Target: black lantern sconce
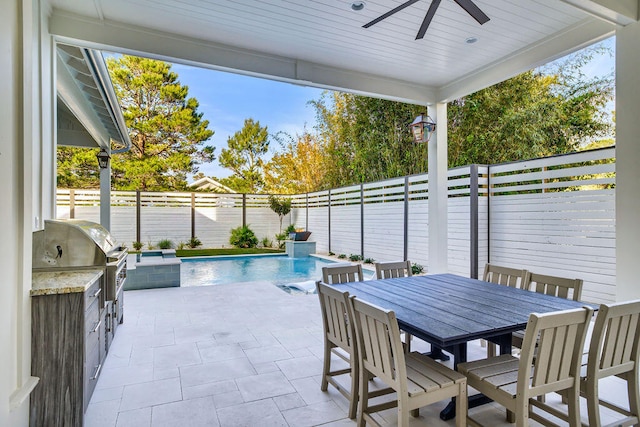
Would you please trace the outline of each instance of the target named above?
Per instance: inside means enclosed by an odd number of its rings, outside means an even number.
[[[102,150],[96,155],[100,169],[106,169],[109,165],[109,161],[111,157],[104,149],[100,149]]]

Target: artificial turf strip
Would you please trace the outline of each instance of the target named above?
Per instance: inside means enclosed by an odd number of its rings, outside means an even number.
[[[279,249],[263,248],[214,248],[210,249],[186,249],[176,250],[176,256],[181,257],[208,256],[235,255],[248,255],[257,254],[280,253],[284,253],[284,251]]]

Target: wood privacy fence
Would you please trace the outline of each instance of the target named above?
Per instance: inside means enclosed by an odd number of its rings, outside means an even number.
[[[476,278],[486,262],[528,269],[535,272],[580,278],[585,281],[583,299],[594,302],[613,302],[615,298],[615,148],[609,148],[539,159],[495,165],[472,165],[448,170],[448,263],[450,272]],[[422,174],[292,196],[292,212],[284,220],[283,227],[292,224],[311,231],[319,253],[355,254],[381,261],[408,259],[426,266],[428,262],[428,215],[429,191],[428,175]],[[153,243],[166,238],[179,242],[196,235],[207,246],[227,246],[231,228],[248,223],[259,238],[266,237],[272,239],[279,230],[278,216],[269,209],[266,195],[195,193],[154,193],[113,191],[112,196],[112,232],[119,241]],[[99,220],[99,191],[58,190],[58,217]]]

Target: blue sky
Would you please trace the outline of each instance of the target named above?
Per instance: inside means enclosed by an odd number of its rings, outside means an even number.
[[[174,64],[172,68],[179,76],[179,81],[189,87],[189,96],[197,99],[200,104],[199,110],[209,122],[209,128],[215,132],[213,137],[206,144],[216,146],[216,157],[227,144],[227,139],[242,128],[245,119],[250,118],[260,122],[260,126],[267,126],[270,135],[283,131],[293,136],[301,134],[305,126],[311,129],[315,123],[315,111],[312,106],[307,105],[308,101],[319,99],[324,90],[229,73],[197,68]],[[225,177],[231,175],[231,171],[220,166],[217,159],[211,163],[201,165],[199,170],[208,176]]]
[[[301,86],[235,74],[174,64],[172,68],[178,75],[181,83],[189,86],[189,96],[198,99],[204,119],[209,121],[209,128],[216,133],[206,144],[216,146],[216,157],[227,144],[227,139],[242,128],[245,119],[250,118],[259,121],[262,126],[267,126],[270,134],[284,131],[292,135],[301,134],[305,126],[311,130],[315,123],[315,110],[307,101],[319,99],[322,93],[322,89]],[[610,55],[602,55],[594,58],[584,69],[586,76],[605,75],[613,72],[614,60]],[[220,166],[216,158],[212,163],[200,165],[200,171],[208,176],[225,177],[231,175],[231,171]],[[606,46],[615,48],[614,38],[601,42]]]

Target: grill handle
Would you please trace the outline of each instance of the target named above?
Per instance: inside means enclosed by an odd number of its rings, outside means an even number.
[[[99,364],[96,368],[96,370],[92,378],[89,379],[91,380],[96,380],[98,378],[102,365],[103,364]]]
[[[92,331],[93,332],[97,332],[100,326],[101,326],[102,320],[100,320],[100,322],[99,320]]]

